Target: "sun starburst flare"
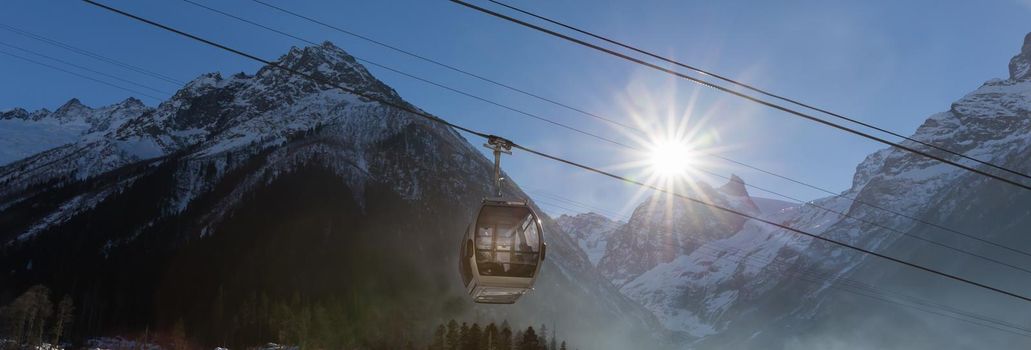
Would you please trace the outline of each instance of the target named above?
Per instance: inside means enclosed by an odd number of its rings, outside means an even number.
[[[712,155],[724,153],[732,148],[722,143],[718,130],[734,126],[719,118],[719,112],[727,109],[719,103],[702,106],[697,105],[697,90],[685,95],[677,92],[675,83],[663,86],[654,82],[633,81],[619,97],[624,112],[631,117],[636,130],[627,130],[624,136],[633,141],[635,150],[626,154],[627,161],[613,165],[613,169],[632,174],[633,178],[650,186],[663,189],[668,193],[659,193],[643,188],[637,191],[622,211],[626,212],[633,211],[643,200],[653,209],[663,208],[667,220],[672,219],[678,202],[683,201],[672,193],[681,194],[707,201],[711,181],[726,181],[710,174],[725,173],[724,163],[714,162]],[[677,240],[671,236],[665,239]],[[687,207],[690,213],[692,207]]]
[[[693,151],[687,140],[661,140],[652,146],[649,152],[648,160],[651,169],[656,175],[664,177],[678,177],[685,176],[692,166],[695,161]]]

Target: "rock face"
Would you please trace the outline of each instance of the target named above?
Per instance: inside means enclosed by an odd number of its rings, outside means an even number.
[[[635,210],[627,224],[616,230],[609,241],[606,253],[597,264],[602,273],[618,286],[624,286],[638,276],[659,264],[669,262],[696,249],[705,242],[726,238],[740,230],[745,221],[742,217],[663,195],[654,195]],[[754,214],[758,214],[758,208],[752,203],[742,185],[733,182],[718,190],[699,183],[693,195],[727,207]]]
[[[0,167],[0,272],[0,299],[40,283],[73,296],[79,306],[75,331],[84,335],[168,329],[183,319],[197,339],[213,343],[230,339],[243,344],[268,342],[268,318],[254,317],[255,307],[281,301],[300,309],[333,305],[344,309],[354,327],[341,335],[402,347],[405,337],[389,337],[372,325],[389,325],[422,342],[436,324],[450,318],[530,324],[551,323],[578,347],[621,349],[636,344],[656,344],[663,332],[651,314],[618,292],[579,251],[577,243],[545,216],[550,251],[536,290],[521,300],[518,308],[474,305],[463,293],[457,271],[457,248],[469,219],[490,187],[485,177],[492,164],[454,130],[370,100],[314,83],[266,66],[252,75],[203,74],[154,109],[133,100],[95,110],[73,100],[54,112],[14,110],[3,113],[2,120],[39,125],[76,125],[60,145],[36,145],[41,151]],[[408,104],[339,48],[329,43],[290,51],[275,63],[400,104]],[[527,197],[513,182],[506,182],[508,195]]]
[[[1009,66],[1010,80],[1023,80],[1031,78],[1031,32],[1026,37],[1020,53],[1011,59]]]
[[[698,300],[689,289],[692,284],[713,283],[717,275],[731,275],[733,271],[719,271],[708,261],[701,261],[696,257],[708,257],[727,248],[714,249],[709,243],[726,240],[742,230],[747,221],[742,217],[664,195],[656,195],[646,201],[635,210],[629,221],[609,235],[609,244],[599,263],[599,269],[626,295],[654,313],[666,328],[686,337],[699,337],[715,333],[717,329],[705,323],[704,319],[690,311],[696,309]],[[741,179],[735,176],[718,190],[702,183],[696,184],[693,196],[752,215],[759,215],[759,210],[750,197]],[[714,313],[721,307],[718,300],[709,302]],[[692,278],[704,278],[706,281],[691,281]],[[733,300],[723,300],[724,305]],[[727,299],[727,295],[717,297]]]
[[[621,224],[606,217],[595,213],[586,213],[573,216],[563,215],[556,219],[563,232],[569,235],[572,239],[576,241],[578,246],[584,253],[592,265],[597,265],[599,261],[607,250],[608,241],[615,231]]]

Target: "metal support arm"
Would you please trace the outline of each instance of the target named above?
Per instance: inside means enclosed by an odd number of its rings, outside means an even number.
[[[501,176],[501,154],[511,154],[512,143],[508,140],[491,134],[484,146],[485,147],[492,150],[494,158],[493,179],[496,192],[496,197],[501,198],[502,196],[502,184],[503,179]]]

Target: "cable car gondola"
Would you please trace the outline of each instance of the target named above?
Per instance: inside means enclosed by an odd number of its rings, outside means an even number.
[[[526,201],[504,200],[501,193],[500,160],[501,153],[511,154],[511,142],[497,137],[491,137],[485,146],[493,150],[495,159],[494,182],[497,189],[497,197],[484,199],[472,222],[467,229],[460,247],[459,269],[464,285],[475,303],[512,304],[520,297],[532,289],[545,256],[546,250],[542,226],[539,218]]]

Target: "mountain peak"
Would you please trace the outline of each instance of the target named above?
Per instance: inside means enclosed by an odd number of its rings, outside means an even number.
[[[56,110],[55,112],[60,112],[64,110],[68,110],[77,109],[85,107],[81,102],[81,101],[76,98],[72,98]]]
[[[17,107],[0,113],[0,120],[19,119],[23,119],[23,120],[28,118],[29,112],[23,108]]]
[[[296,47],[292,47],[288,52],[275,61],[275,64],[291,69],[311,74],[326,74],[335,72],[338,73],[349,71],[357,71],[361,74],[368,74],[368,72],[358,64],[356,59],[345,51],[328,41],[326,41],[319,45],[308,46],[300,48]]]
[[[748,192],[745,186],[745,182],[741,178],[736,175],[732,174],[730,180],[725,184],[719,188],[720,192],[730,195],[737,196],[748,196]]]
[[[1009,64],[1010,80],[1016,80],[1031,79],[1031,33],[1029,33],[1025,36],[1021,52],[1012,58]]]
[[[308,74],[319,82],[355,88],[361,92],[372,92],[391,99],[401,99],[395,91],[377,79],[355,58],[339,47],[328,41],[321,44],[301,48],[293,47],[284,55],[275,61],[272,65]],[[256,75],[260,77],[284,74],[273,67],[265,67]]]
[[[83,119],[86,113],[92,109],[84,105],[76,98],[72,98],[56,110],[51,116],[63,123],[78,119]]]
[[[575,217],[580,218],[590,219],[601,220],[613,221],[613,220],[603,215],[590,211],[592,212],[580,213],[575,215]]]
[[[129,97],[117,104],[117,106],[122,107],[134,108],[145,107],[145,104],[140,100],[134,97]]]

